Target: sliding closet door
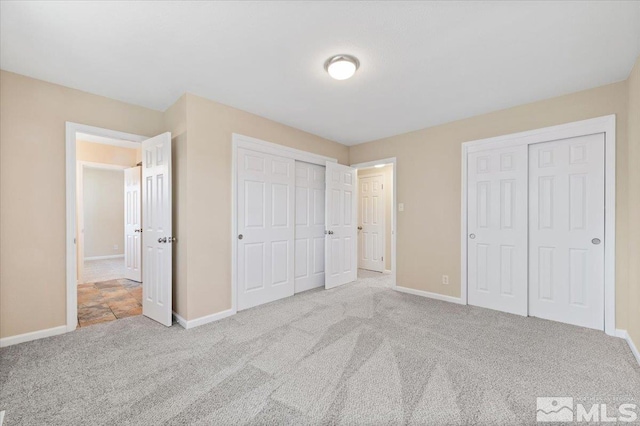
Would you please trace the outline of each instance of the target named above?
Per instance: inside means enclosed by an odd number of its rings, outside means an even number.
[[[543,318],[596,329],[604,330],[604,134],[593,135],[531,145],[529,158],[530,176],[529,214],[530,220],[530,315]]]
[[[238,205],[238,243],[237,247],[238,277],[238,310],[244,309],[294,295],[294,208],[295,186],[295,163],[293,159],[276,156],[244,149],[238,149],[238,179],[237,183]]]
[[[295,293],[318,287],[324,286],[325,274],[324,268],[325,242],[325,167],[296,160],[295,207]]]
[[[467,206],[468,248],[467,264],[468,280],[468,304],[526,316],[527,312],[527,147],[523,145],[509,148],[481,151],[468,154]]]

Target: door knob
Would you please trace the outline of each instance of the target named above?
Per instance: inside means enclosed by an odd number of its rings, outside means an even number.
[[[362,230],[364,228],[362,226],[358,226],[357,228],[358,230]]]
[[[334,232],[330,230],[326,231],[325,230],[325,234],[332,235]]]
[[[239,234],[238,237],[239,240],[242,240],[243,238],[243,234]]]
[[[168,237],[168,238],[167,242],[169,243],[176,242],[176,237]]]
[[[469,235],[470,240],[471,239],[475,239],[476,235],[472,233]]]
[[[599,245],[601,242],[601,240],[597,238],[595,238],[591,240],[592,244],[597,245]]]
[[[158,238],[158,243],[165,243],[167,242],[167,238],[165,237],[161,238]]]

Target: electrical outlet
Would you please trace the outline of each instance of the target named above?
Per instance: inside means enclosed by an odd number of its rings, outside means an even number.
[[[116,244],[114,244],[113,248],[114,252],[116,250],[118,250],[118,245]]]
[[[442,284],[447,285],[449,284],[449,276],[447,275],[443,275],[442,278]]]

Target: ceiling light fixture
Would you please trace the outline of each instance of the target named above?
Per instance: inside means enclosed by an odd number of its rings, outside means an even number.
[[[344,80],[353,76],[360,65],[358,59],[353,56],[341,54],[343,55],[337,55],[330,58],[325,62],[325,69],[331,77],[337,80]]]

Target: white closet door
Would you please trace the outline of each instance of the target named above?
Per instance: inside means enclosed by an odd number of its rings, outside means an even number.
[[[359,246],[358,263],[359,268],[380,272],[384,272],[385,224],[385,204],[383,187],[384,181],[383,174],[372,176],[359,177],[359,197],[360,225],[358,235]]]
[[[598,134],[531,145],[529,159],[530,187],[529,203],[530,231],[530,264],[530,315],[543,318],[596,329],[604,330],[604,134]]]
[[[143,314],[148,317],[166,326],[172,326],[172,184],[171,151],[171,134],[167,132],[142,142],[142,174],[143,184],[142,189],[143,233],[143,244],[144,248],[142,273],[143,277]]]
[[[476,152],[468,154],[468,255],[467,259],[468,283],[468,304],[526,316],[527,308],[527,146],[512,147]]]
[[[296,293],[323,286],[325,278],[324,266],[325,246],[325,167],[304,162],[296,161],[295,198],[295,289]]]
[[[289,296],[294,295],[294,224],[295,160],[238,148],[238,179],[237,183],[238,205],[238,243],[237,247],[238,275],[238,310],[245,309]]]
[[[125,278],[140,282],[142,281],[141,255],[142,242],[141,207],[141,166],[124,169],[125,219]]]
[[[356,244],[357,228],[356,169],[335,163],[326,162],[326,205],[327,237],[325,255],[325,288],[331,288],[357,280],[357,248]]]

